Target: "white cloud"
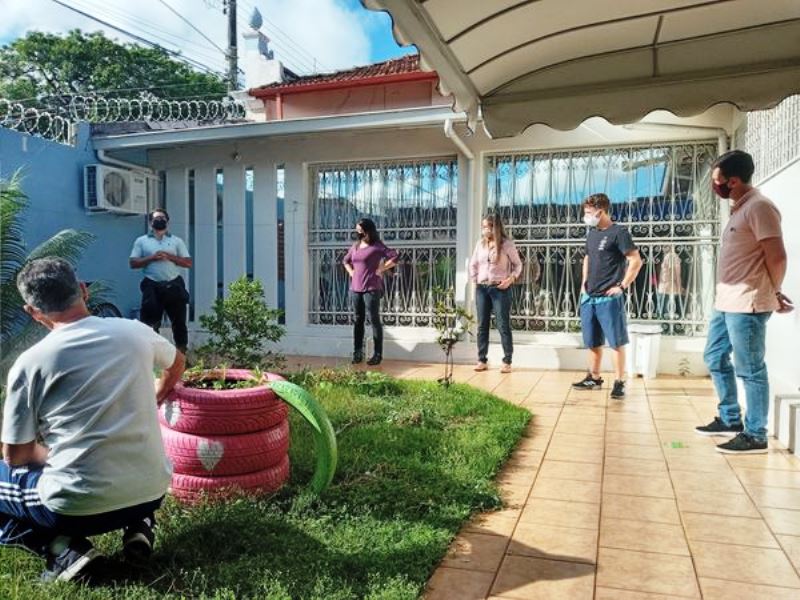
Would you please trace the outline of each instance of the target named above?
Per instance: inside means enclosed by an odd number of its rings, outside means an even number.
[[[238,0],[238,27],[240,35],[247,25],[253,6],[258,6],[265,20],[263,31],[271,38],[276,57],[289,67],[304,74],[315,67],[319,70],[348,68],[369,63],[370,51],[369,20],[364,18],[362,9],[351,10],[334,0]],[[171,12],[158,0],[138,0],[134,3],[129,0],[62,0],[67,4],[170,48],[180,50],[185,56],[199,61],[220,72],[225,70],[225,57],[205,39]],[[61,33],[77,28],[86,31],[102,31],[118,41],[133,41],[122,34],[48,0],[0,0],[2,15],[0,22],[0,41],[7,43],[31,30]],[[165,0],[168,4],[185,16],[196,27],[223,49],[227,46],[227,18],[221,11],[221,0]]]

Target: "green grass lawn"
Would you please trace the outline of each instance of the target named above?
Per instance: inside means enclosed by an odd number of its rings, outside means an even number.
[[[0,599],[149,599],[153,598],[276,599],[293,598],[329,600],[364,598],[392,600],[417,598],[455,533],[472,513],[497,507],[502,504],[492,479],[520,437],[530,416],[528,412],[464,384],[445,389],[434,383],[396,380],[379,374],[355,375],[349,372],[330,371],[297,375],[295,381],[309,388],[325,406],[337,432],[340,452],[338,470],[332,486],[319,500],[301,494],[314,469],[313,438],[296,413],[292,415],[291,485],[275,496],[260,500],[244,499],[186,509],[169,500],[160,512],[156,551],[148,568],[134,569],[121,561],[119,533],[93,539],[107,556],[90,585],[66,583],[45,586],[36,582],[43,562],[17,549],[0,549]]]

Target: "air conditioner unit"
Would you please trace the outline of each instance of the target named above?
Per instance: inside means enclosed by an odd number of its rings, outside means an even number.
[[[151,206],[159,205],[157,197],[160,189],[158,177],[142,171],[129,170],[98,164],[84,166],[84,205],[87,210],[110,212],[125,214],[147,214]]]

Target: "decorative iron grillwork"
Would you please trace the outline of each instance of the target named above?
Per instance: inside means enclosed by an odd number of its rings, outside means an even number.
[[[330,165],[321,165],[313,169],[314,184],[309,221],[309,246],[311,262],[311,286],[310,323],[348,325],[351,321],[349,298],[349,277],[340,262],[354,240],[353,230],[358,218],[366,217],[375,221],[384,242],[399,253],[397,267],[386,276],[382,310],[385,325],[430,326],[436,288],[453,289],[455,276],[457,162],[452,157],[409,161]]]
[[[735,134],[734,143],[735,147],[745,150],[753,156],[755,165],[754,182],[758,183],[800,155],[800,94],[788,98],[773,109],[749,112]]]
[[[627,298],[628,319],[662,322],[665,334],[694,335],[703,333],[712,308],[719,232],[719,205],[710,188],[710,167],[716,155],[716,144],[698,142],[690,144],[500,155],[488,157],[488,204],[502,217],[521,254],[525,267],[522,276],[512,289],[512,324],[517,330],[570,332],[581,330],[578,314],[582,263],[585,252],[586,227],[583,223],[582,200],[591,193],[604,192],[611,198],[613,219],[629,228],[645,263]]]

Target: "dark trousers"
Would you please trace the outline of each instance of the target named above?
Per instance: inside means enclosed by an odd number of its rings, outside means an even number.
[[[165,311],[171,322],[174,343],[178,349],[185,353],[188,343],[188,333],[186,323],[188,297],[183,278],[179,276],[171,281],[163,282],[157,282],[145,277],[140,284],[142,295],[141,313],[140,317],[141,321],[150,326],[158,333],[164,312]]]
[[[44,556],[51,542],[58,536],[87,537],[105,533],[137,524],[146,518],[154,519],[153,513],[160,505],[163,498],[137,505],[101,514],[82,516],[71,516],[53,512],[42,504],[37,488],[38,481],[42,473],[43,465],[30,465],[13,467],[0,459],[0,541],[0,545],[20,546]]]
[[[380,315],[380,300],[382,295],[382,291],[370,291],[366,292],[351,292],[351,299],[355,317],[354,330],[354,354],[363,354],[363,344],[365,329],[365,316],[368,311],[370,319],[372,327],[374,347],[374,354],[378,356],[382,356],[383,344],[383,328]]]
[[[489,331],[492,311],[495,315],[497,328],[500,334],[504,354],[503,362],[510,365],[512,363],[513,343],[510,321],[511,295],[511,289],[500,290],[496,285],[486,285],[478,284],[476,288],[476,299],[478,323],[477,341],[478,345],[478,361],[487,362],[489,343]]]

